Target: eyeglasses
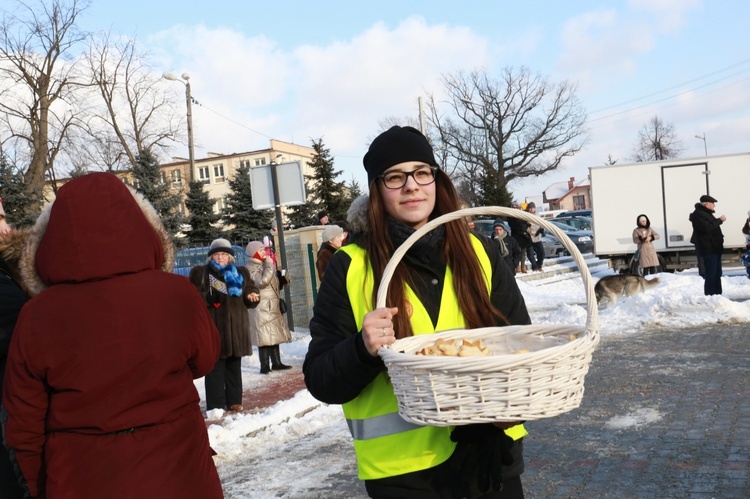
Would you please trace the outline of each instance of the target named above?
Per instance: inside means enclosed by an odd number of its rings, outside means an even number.
[[[435,181],[435,173],[439,168],[436,166],[424,166],[410,172],[406,172],[397,170],[389,171],[376,177],[381,179],[385,187],[391,189],[399,189],[404,187],[409,177],[412,177],[418,185],[429,185]]]

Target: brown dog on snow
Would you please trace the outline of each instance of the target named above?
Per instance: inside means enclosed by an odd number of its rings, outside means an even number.
[[[630,297],[658,284],[660,279],[656,278],[647,281],[643,276],[631,275],[610,275],[602,278],[595,284],[595,294],[598,305],[601,305],[603,300],[606,300],[608,306],[613,305],[617,300],[619,296],[624,295]]]

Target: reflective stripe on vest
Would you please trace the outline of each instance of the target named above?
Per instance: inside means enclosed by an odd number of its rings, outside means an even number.
[[[381,372],[354,400],[342,405],[354,442],[360,479],[366,480],[393,476],[434,467],[448,459],[457,445],[449,439],[452,427],[419,426],[408,423],[399,416],[397,400],[387,374]],[[415,334],[428,334],[440,331],[465,327],[464,317],[459,307],[452,280],[452,271],[446,269],[437,327],[433,325],[426,309],[409,286],[405,289],[405,299],[410,306],[399,308],[399,313],[406,313],[406,308],[411,310],[410,322]],[[352,244],[340,248],[352,258],[347,272],[346,287],[358,331],[362,329],[364,316],[373,309],[372,301],[374,285],[372,271],[363,248]],[[491,287],[491,263],[481,242],[472,236],[471,241],[483,272],[488,291]]]

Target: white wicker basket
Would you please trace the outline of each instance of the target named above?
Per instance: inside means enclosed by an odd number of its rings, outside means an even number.
[[[542,227],[557,237],[572,256],[581,273],[587,300],[587,318],[585,326],[539,325],[492,327],[446,331],[433,334],[420,334],[399,340],[378,352],[386,364],[399,404],[399,413],[405,420],[418,424],[441,426],[450,426],[486,422],[534,420],[558,415],[579,407],[584,391],[584,381],[594,349],[599,342],[597,309],[591,275],[580,252],[562,230],[541,218],[521,210],[498,207],[479,207],[460,210],[432,220],[418,230],[397,249],[384,270],[376,301],[377,307],[384,307],[388,286],[396,267],[408,249],[421,237],[439,225],[468,216],[487,215],[518,218]],[[438,338],[480,340],[490,349],[490,355],[483,357],[447,357],[415,355],[422,348],[433,345]],[[510,336],[530,340],[544,339],[551,341],[558,340],[557,346],[519,354],[506,353],[499,347]]]

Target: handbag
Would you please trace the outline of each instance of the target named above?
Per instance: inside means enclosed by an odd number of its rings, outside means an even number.
[[[281,313],[284,314],[287,312],[287,305],[284,299],[283,298],[279,298],[279,308]]]
[[[642,275],[643,270],[640,265],[640,247],[635,252],[629,266],[629,271],[631,275]]]

